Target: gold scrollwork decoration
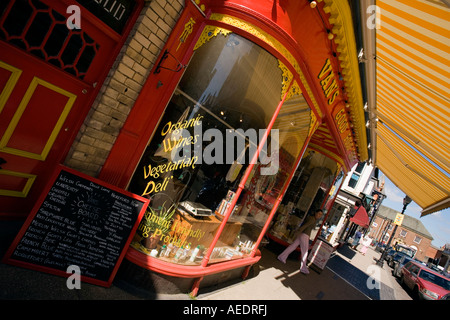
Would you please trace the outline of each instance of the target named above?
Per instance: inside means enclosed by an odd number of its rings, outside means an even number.
[[[184,29],[179,39],[179,43],[176,50],[177,52],[181,44],[185,43],[190,34],[193,32],[194,24],[196,23],[194,19],[191,17],[187,23],[185,24]]]
[[[291,89],[290,89],[286,98],[286,100],[288,100],[294,96],[297,95],[301,95],[302,93],[301,89],[297,82],[297,81],[294,80],[293,85],[292,83]]]
[[[225,35],[223,36],[227,36],[231,31],[215,26],[207,25],[204,29],[197,42],[194,48],[194,50],[198,49],[200,47],[212,38],[218,35],[219,33]]]
[[[278,65],[282,73],[282,86],[281,99],[282,99],[286,92],[293,78],[293,75],[286,66],[287,65],[283,64],[279,59],[278,61]],[[292,89],[289,94],[291,97],[293,94]]]

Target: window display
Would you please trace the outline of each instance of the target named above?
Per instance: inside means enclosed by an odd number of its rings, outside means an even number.
[[[286,70],[276,58],[260,47],[244,38],[234,34],[219,34],[197,49],[156,128],[128,187],[130,191],[150,199],[149,207],[130,246],[143,253],[168,262],[187,265],[199,265],[216,234],[226,212],[232,210],[231,218],[227,221],[209,258],[209,264],[243,257],[250,254],[272,207],[280,193],[310,131],[311,111],[301,93],[293,94],[285,101],[266,143],[261,143],[265,131],[292,77],[286,77]],[[235,193],[251,161],[255,162],[241,195]],[[259,145],[263,146],[260,155],[255,154]],[[233,200],[237,200],[234,208],[230,207]]]
[[[313,214],[317,209],[326,208],[324,205],[327,194],[329,195],[335,177],[340,167],[336,162],[322,154],[311,149],[308,149],[298,168],[282,202],[280,206],[272,227],[269,234],[288,243],[292,242],[297,229],[302,223],[308,214]],[[315,238],[315,233],[311,235],[311,240]]]
[[[330,189],[326,200],[323,207],[327,212],[322,228],[321,228],[319,236],[326,241],[331,242],[332,237],[336,238],[335,232],[341,219],[341,211],[337,211],[333,206],[334,201],[341,186],[344,179],[344,173],[341,167],[335,179],[333,184]]]

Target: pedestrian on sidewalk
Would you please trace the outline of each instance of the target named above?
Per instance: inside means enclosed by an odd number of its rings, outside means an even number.
[[[367,252],[368,248],[370,245],[372,241],[372,239],[367,235],[365,235],[361,242],[362,246],[360,250],[360,251],[364,256]]]
[[[278,257],[281,262],[285,263],[289,255],[299,246],[301,251],[301,258],[300,271],[305,274],[309,274],[309,271],[307,267],[307,259],[309,247],[309,241],[312,230],[315,226],[316,222],[322,217],[323,213],[324,212],[320,209],[315,212],[314,216],[308,216],[305,221],[296,232],[296,237],[293,243],[286,248]]]
[[[360,230],[358,229],[360,228],[358,228],[354,235],[352,245],[352,247],[355,251],[359,243],[362,236],[362,234]]]

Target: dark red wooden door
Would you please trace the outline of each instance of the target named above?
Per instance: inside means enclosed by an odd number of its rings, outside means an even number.
[[[103,80],[112,63],[111,57],[123,39],[123,35],[118,34],[81,6],[82,29],[69,28],[66,23],[68,2],[64,0],[53,1],[23,0],[11,0],[0,3],[0,184],[0,217],[26,216],[34,204],[42,189],[57,164],[63,162],[96,94],[96,84]]]

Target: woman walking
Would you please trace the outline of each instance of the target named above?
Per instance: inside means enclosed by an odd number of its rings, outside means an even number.
[[[300,272],[305,274],[309,274],[309,271],[307,267],[307,260],[309,245],[309,241],[312,229],[313,229],[316,223],[323,215],[323,211],[320,209],[315,212],[314,216],[308,216],[305,221],[300,227],[297,232],[297,235],[293,243],[284,250],[278,257],[281,262],[285,263],[289,255],[299,246],[301,251],[301,259]]]

